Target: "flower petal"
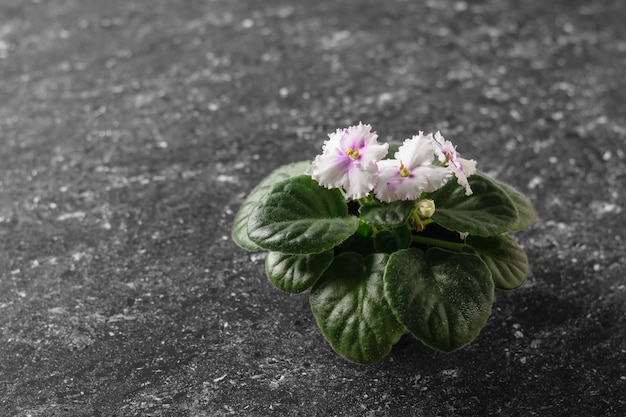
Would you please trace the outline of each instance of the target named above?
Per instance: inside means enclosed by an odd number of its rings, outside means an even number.
[[[346,170],[349,168],[350,162],[348,158],[342,156],[324,155],[319,155],[314,161],[311,166],[311,177],[321,185],[327,188],[335,188],[340,187],[343,183]]]
[[[377,198],[382,201],[387,202],[395,201],[396,199],[391,187],[388,184],[394,179],[400,177],[400,161],[393,159],[395,160],[383,160],[378,162],[378,180],[374,190]]]
[[[377,180],[376,172],[361,171],[357,169],[353,169],[348,172],[347,182],[346,180],[343,186],[347,197],[351,199],[357,199],[366,197],[376,184],[376,178]]]
[[[423,192],[432,192],[442,187],[448,180],[452,173],[447,167],[423,165],[412,169],[407,177],[402,175],[401,168],[401,162],[397,160],[383,160],[378,163],[379,170],[378,177],[378,181],[374,190],[377,198],[382,201],[389,202],[404,200],[418,200]]]
[[[423,165],[427,165],[431,164],[435,156],[435,149],[433,142],[432,133],[425,136],[420,130],[419,135],[415,135],[411,138],[404,141],[403,144],[395,155],[396,159],[399,159],[407,168],[411,169]]]
[[[457,178],[457,183],[462,186],[466,188],[465,194],[468,196],[474,194],[468,182],[467,177],[476,173],[476,160],[469,160],[458,157],[457,160],[461,168],[460,170],[455,170],[454,173]]]
[[[423,192],[433,192],[437,190],[445,185],[452,175],[452,171],[446,167],[431,165],[433,166],[424,166],[414,170],[415,175],[421,175],[425,177],[423,184]]]
[[[456,157],[456,150],[454,145],[449,141],[444,138],[438,130],[433,137],[434,141],[436,153],[439,161],[443,163],[447,160],[454,160]]]
[[[443,162],[447,161],[449,167],[457,178],[457,183],[466,189],[465,195],[469,196],[473,193],[467,180],[468,176],[473,175],[476,171],[476,161],[462,158],[458,155],[454,146],[450,141],[444,139],[444,138],[438,131],[434,137],[434,142],[438,151],[438,155],[440,154],[444,157],[439,160]]]

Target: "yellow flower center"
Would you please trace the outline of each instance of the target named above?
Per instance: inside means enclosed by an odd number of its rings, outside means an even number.
[[[358,149],[347,148],[346,153],[352,160],[356,160],[359,156],[359,152]]]
[[[401,177],[405,178],[409,176],[410,176],[411,172],[401,163],[399,168],[400,174]]]

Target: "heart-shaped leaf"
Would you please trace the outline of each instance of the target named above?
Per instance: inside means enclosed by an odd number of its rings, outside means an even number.
[[[456,181],[452,180],[429,196],[435,201],[436,210],[432,218],[435,222],[451,230],[468,233],[479,236],[494,236],[512,230],[520,225],[520,220],[516,206],[507,193],[497,182],[483,174],[478,173],[469,177],[468,181],[473,191],[472,195],[466,197],[464,188],[459,186]]]
[[[337,189],[327,189],[322,187],[308,175],[300,175],[277,183],[259,203],[250,216],[248,223],[248,235],[253,242],[264,249],[290,254],[318,253],[331,249],[349,237],[357,230],[359,223],[357,217],[350,215],[343,194]]]
[[[247,231],[247,226],[250,215],[260,201],[269,191],[276,182],[304,173],[310,164],[309,160],[295,163],[282,166],[276,169],[261,181],[250,193],[246,198],[234,218],[232,230],[232,237],[235,243],[241,247],[253,251],[263,249],[249,239]]]
[[[297,293],[302,292],[311,287],[324,271],[331,264],[334,255],[332,251],[326,251],[318,254],[313,254],[293,255],[276,252],[270,252],[267,257],[265,265],[268,278],[277,288],[290,293]]]
[[[358,363],[367,364],[377,362],[386,355],[404,332],[404,327],[397,321],[384,296],[383,289],[383,275],[388,257],[383,254],[373,254],[365,258],[355,253],[345,253],[335,257],[331,265],[313,287],[310,296],[311,309],[322,332],[335,351],[347,359]]]
[[[486,323],[493,303],[494,284],[488,268],[478,256],[432,248],[425,253],[419,249],[411,248],[393,253],[389,259],[384,277],[385,294],[397,318],[420,340],[433,348],[448,352],[460,348],[475,338]]]
[[[360,207],[359,211],[361,220],[378,228],[393,228],[402,226],[406,224],[411,213],[415,207],[416,203],[415,201],[396,201],[398,202],[386,203],[382,203],[378,202],[364,205]]]
[[[529,268],[527,257],[523,249],[509,236],[504,234],[502,235],[486,238],[475,236],[469,236],[466,240],[467,245],[483,260],[490,270],[496,288],[508,290],[514,289],[520,287],[526,279]]]

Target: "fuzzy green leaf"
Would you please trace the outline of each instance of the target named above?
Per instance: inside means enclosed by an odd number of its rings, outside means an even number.
[[[279,167],[262,180],[249,194],[244,201],[235,216],[232,229],[232,237],[235,243],[241,247],[253,251],[263,249],[248,238],[247,227],[249,216],[262,199],[276,182],[298,175],[303,174],[310,164],[310,161],[302,161]]]
[[[465,188],[459,186],[455,180],[451,180],[439,190],[429,195],[436,203],[436,210],[432,218],[435,222],[448,229],[480,236],[495,236],[516,229],[522,224],[515,204],[509,195],[508,189],[504,189],[499,183],[483,174],[478,173],[467,178],[474,194],[465,196]]]
[[[412,248],[393,253],[390,257],[384,276],[384,288],[387,299],[398,319],[420,340],[433,348],[448,352],[464,346],[476,337],[487,321],[493,301],[494,285],[488,268],[478,256],[432,248],[425,253],[419,249]]]
[[[343,195],[338,189],[325,189],[307,175],[301,175],[276,183],[253,211],[248,222],[248,235],[255,244],[264,249],[289,254],[297,254],[318,253],[331,249],[345,240],[357,230],[359,223],[358,219],[348,213],[348,208]]]
[[[386,355],[404,332],[404,327],[397,321],[384,296],[383,289],[383,276],[388,256],[383,254],[373,254],[365,258],[355,253],[344,253],[336,257],[331,265],[313,287],[310,296],[311,309],[322,332],[335,351],[347,359],[358,363],[367,364],[377,362]]]
[[[397,201],[399,202],[387,203],[380,203],[380,202],[368,204],[361,206],[359,210],[361,220],[378,228],[393,228],[402,226],[406,224],[411,213],[415,207],[416,203],[415,201]]]
[[[529,268],[527,257],[523,250],[510,236],[504,234],[502,235],[486,238],[475,236],[469,236],[466,241],[467,245],[483,260],[490,270],[496,288],[507,290],[515,289],[521,286],[526,279]]]
[[[279,289],[291,293],[299,293],[304,291],[311,287],[333,260],[333,251],[327,251],[316,254],[293,255],[276,252],[270,252],[267,257],[265,265],[266,273],[270,281]]]
[[[516,207],[518,214],[518,220],[509,231],[517,231],[525,229],[532,225],[536,219],[536,213],[532,204],[526,196],[506,184],[500,182],[498,184],[507,194]]]
[[[398,250],[407,248],[411,245],[412,239],[412,234],[410,229],[406,226],[402,226],[389,230],[385,230],[378,233],[373,240],[375,251],[382,253],[392,253]]]
[[[335,248],[335,253],[355,252],[365,256],[376,252],[374,245],[372,236],[367,236],[358,232],[355,233]]]

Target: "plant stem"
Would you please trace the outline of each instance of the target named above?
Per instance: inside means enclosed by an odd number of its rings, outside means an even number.
[[[425,244],[431,246],[435,246],[460,252],[467,245],[464,243],[456,243],[438,239],[416,235],[412,237],[413,242]]]

